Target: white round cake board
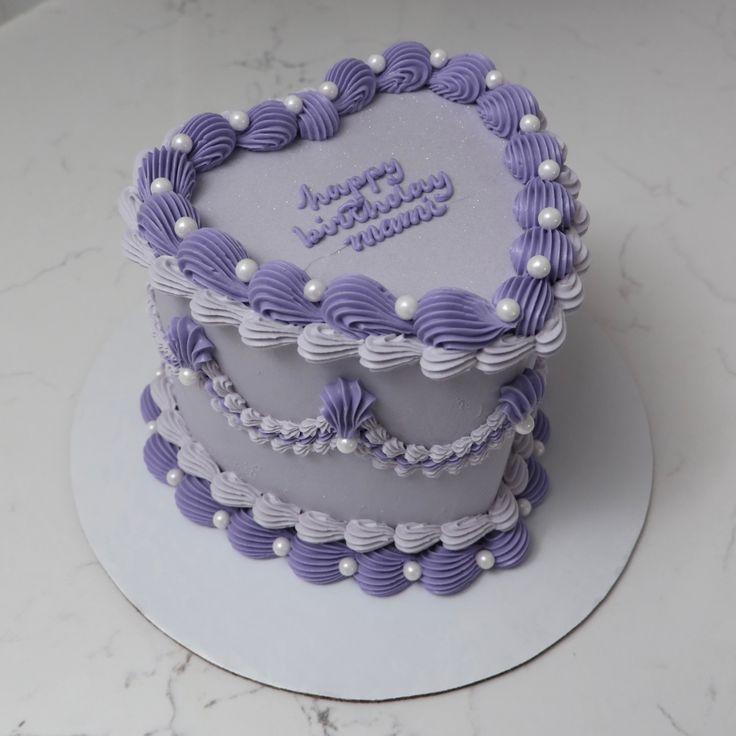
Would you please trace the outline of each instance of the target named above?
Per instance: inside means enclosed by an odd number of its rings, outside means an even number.
[[[652,448],[645,411],[630,371],[600,330],[584,313],[572,317],[568,340],[560,355],[551,361],[549,388],[544,407],[551,420],[552,437],[543,460],[552,482],[549,497],[527,520],[532,540],[531,554],[519,568],[485,572],[468,591],[449,597],[437,597],[417,585],[389,599],[374,598],[362,592],[352,580],[321,587],[297,579],[284,559],[250,560],[232,549],[223,531],[196,526],[178,512],[171,489],[149,476],[141,454],[147,435],[138,407],[139,396],[158,364],[153,346],[149,349],[147,315],[134,313],[111,337],[96,360],[79,400],[71,438],[71,474],[78,512],[85,534],[100,562],[128,600],[160,630],[201,657],[229,671],[272,686],[313,695],[356,700],[383,700],[446,691],[500,674],[543,652],[583,621],[605,597],[623,571],[642,528],[649,503],[652,475]]]

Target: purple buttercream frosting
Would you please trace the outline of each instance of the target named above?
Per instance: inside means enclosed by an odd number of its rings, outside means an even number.
[[[475,294],[464,290],[452,288],[444,288],[430,291],[420,300],[414,321],[418,337],[426,344],[452,350],[479,350],[510,329],[510,325],[500,320],[490,302]]]
[[[213,515],[223,507],[212,498],[210,491],[210,485],[207,481],[191,475],[185,474],[181,482],[176,486],[175,497],[176,504],[182,514],[190,520],[199,525],[213,527]]]
[[[574,270],[574,251],[572,245],[565,233],[558,229],[549,230],[536,226],[523,232],[512,244],[510,254],[512,263],[518,275],[526,274],[527,264],[530,258],[539,255],[545,256],[549,260],[551,267],[549,278],[554,282],[563,278]]]
[[[192,118],[182,127],[181,132],[187,135],[192,139],[193,147],[189,155],[189,159],[197,172],[207,171],[223,163],[232,153],[236,144],[236,136],[235,132],[227,120],[221,115],[213,113],[202,113]]]
[[[541,441],[542,443],[546,445],[550,438],[551,432],[550,422],[545,412],[540,409],[538,409],[535,419],[535,424],[533,434],[534,439]]]
[[[236,239],[221,231],[211,228],[201,228],[188,235],[181,242],[177,254],[177,263],[182,273],[193,282],[203,287],[211,289],[244,303],[248,303],[249,293],[249,286],[238,278],[235,270],[239,261],[248,257],[244,247]]]
[[[347,380],[341,377],[333,383],[326,385],[321,393],[322,405],[321,413],[337,433],[338,437],[347,438],[353,438],[358,434],[360,427],[373,417],[372,408],[376,400],[374,396],[363,388],[358,380]]]
[[[497,88],[483,93],[477,100],[478,110],[482,121],[487,128],[500,137],[507,138],[518,130],[519,122],[524,115],[529,114],[539,115],[539,107],[533,94],[523,86],[516,84],[505,84]]]
[[[370,103],[376,94],[377,83],[375,74],[365,62],[354,58],[347,58],[336,63],[328,72],[325,79],[334,83],[338,89],[338,97],[332,102],[340,115],[351,114],[360,111]]]
[[[547,160],[553,160],[562,166],[565,160],[564,152],[557,139],[551,134],[544,132],[525,133],[521,132],[513,135],[504,151],[504,162],[511,174],[517,179],[525,182],[536,175],[541,162]]]
[[[354,578],[363,591],[372,595],[383,597],[394,595],[406,589],[412,583],[403,575],[403,566],[405,562],[417,558],[401,552],[392,546],[378,549],[371,552],[357,554],[358,567]]]
[[[494,297],[494,304],[505,298],[511,298],[520,304],[521,314],[516,323],[516,335],[529,336],[536,335],[542,328],[547,320],[554,304],[554,295],[551,287],[546,280],[533,278],[529,276],[517,276],[509,278],[500,286]]]
[[[227,528],[228,539],[235,550],[250,558],[257,559],[270,559],[276,557],[273,551],[273,543],[276,538],[281,537],[292,538],[292,533],[287,530],[268,529],[257,524],[253,518],[251,510],[241,509],[230,513],[230,521]]]
[[[152,475],[162,483],[166,483],[166,477],[168,472],[177,467],[177,450],[176,446],[170,443],[158,434],[153,434],[147,440],[144,447],[144,461],[147,468]]]
[[[412,323],[397,316],[395,309],[396,297],[377,281],[362,275],[348,275],[336,279],[329,284],[322,302],[322,309],[325,322],[339,331],[356,338],[364,338],[370,335],[395,334],[414,334]]]
[[[169,325],[166,335],[167,341],[173,355],[177,362],[176,368],[190,368],[197,370],[213,359],[214,346],[207,337],[202,326],[189,317],[173,317]]]
[[[256,312],[275,320],[296,325],[322,321],[319,307],[304,297],[304,287],[310,278],[304,271],[293,264],[283,261],[271,261],[262,265],[250,281],[249,288],[250,305]]]
[[[176,255],[181,242],[175,231],[175,222],[182,217],[192,217],[199,227],[200,222],[199,215],[188,199],[175,192],[167,192],[148,197],[143,202],[137,215],[138,229],[139,233],[151,246],[156,256],[167,255]]]
[[[513,205],[513,211],[519,225],[525,229],[534,227],[538,225],[538,216],[541,210],[547,207],[554,207],[558,209],[562,216],[561,228],[568,229],[573,221],[575,210],[575,199],[562,185],[555,181],[549,181],[533,176],[516,195]]]
[[[299,134],[303,139],[321,141],[331,138],[338,132],[340,125],[340,118],[337,109],[334,104],[321,93],[313,91],[305,91],[298,94],[302,101],[304,107],[298,117],[298,124]]]
[[[512,530],[505,532],[492,532],[483,543],[483,547],[491,551],[495,559],[495,568],[510,568],[518,566],[526,557],[529,547],[529,535],[527,527],[520,521]]]
[[[423,44],[416,42],[400,42],[388,48],[383,54],[386,64],[384,71],[378,76],[377,81],[378,90],[382,92],[398,93],[416,91],[426,85],[433,71],[430,60],[430,52]]]
[[[435,70],[429,82],[430,89],[439,95],[453,102],[468,104],[475,102],[485,89],[485,78],[489,71],[495,68],[494,64],[484,55],[472,53],[466,53],[451,58],[445,66]]]
[[[155,420],[160,414],[162,412],[152,397],[150,385],[147,385],[141,394],[139,402],[140,411],[144,421],[149,422]]]
[[[138,170],[138,190],[142,200],[152,196],[150,188],[153,181],[158,178],[166,178],[172,183],[173,191],[187,198],[191,197],[196,181],[196,173],[193,165],[182,152],[163,147],[156,148],[145,155]]]
[[[306,542],[294,536],[292,540],[288,560],[289,565],[296,575],[302,579],[315,584],[329,584],[344,580],[344,576],[340,573],[339,564],[341,559],[347,557],[354,557],[355,553],[350,550],[344,542],[333,542],[317,544]]]
[[[510,382],[501,387],[500,392],[499,408],[505,413],[509,420],[513,424],[528,416],[541,400],[544,394],[545,386],[544,380],[539,372],[527,368],[518,375]]]
[[[527,461],[529,476],[527,485],[520,497],[526,499],[535,507],[539,505],[547,496],[549,489],[549,479],[546,470],[536,458],[532,456]]]
[[[280,149],[286,146],[296,138],[298,131],[297,117],[285,107],[281,101],[268,100],[254,106],[248,112],[250,122],[248,128],[237,137],[237,145],[243,148],[255,151],[271,151]]]
[[[455,594],[469,587],[483,571],[476,563],[475,556],[482,547],[479,543],[458,551],[452,551],[439,544],[423,554],[421,559],[422,571],[422,584],[431,592],[438,595],[450,595]]]

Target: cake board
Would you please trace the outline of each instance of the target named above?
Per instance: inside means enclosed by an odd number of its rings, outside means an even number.
[[[294,576],[284,559],[252,560],[235,553],[223,532],[194,525],[178,513],[171,489],[150,476],[141,458],[147,431],[138,411],[138,399],[159,361],[154,349],[147,347],[148,319],[143,309],[131,314],[102,348],[79,397],[71,438],[71,478],[80,522],[94,553],[122,593],[155,626],[198,656],[234,673],[271,686],[316,696],[374,701],[436,693],[461,687],[505,672],[540,654],[575,628],[601,603],[625,568],[643,526],[650,500],[653,460],[647,419],[632,373],[599,328],[584,312],[573,315],[565,347],[550,363],[550,381],[543,408],[550,418],[553,434],[543,461],[552,481],[549,498],[527,518],[532,550],[519,568],[486,572],[472,587],[457,596],[437,597],[416,584],[393,598],[373,598],[351,581],[325,586],[312,585]]]

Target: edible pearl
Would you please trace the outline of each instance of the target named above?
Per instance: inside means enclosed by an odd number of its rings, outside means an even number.
[[[519,129],[523,132],[530,133],[539,131],[541,127],[541,121],[536,115],[530,114],[526,114],[519,120]]]
[[[284,557],[288,555],[290,550],[290,542],[288,538],[284,537],[278,537],[273,541],[272,548],[275,555],[279,557]]]
[[[240,110],[228,112],[227,118],[230,125],[233,129],[239,132],[245,131],[249,126],[250,121],[247,112]]]
[[[562,214],[556,207],[546,207],[539,212],[538,219],[538,223],[543,229],[552,230],[559,227],[562,221]]]
[[[226,529],[228,525],[230,520],[230,516],[228,512],[224,510],[218,510],[213,514],[212,521],[214,527],[220,529]]]
[[[250,282],[250,281],[255,274],[259,267],[259,265],[254,259],[246,258],[241,260],[236,264],[235,273],[238,279],[246,283]]]
[[[485,78],[486,87],[489,89],[494,89],[498,87],[504,83],[504,77],[502,71],[495,69],[488,72]]]
[[[174,228],[177,236],[182,239],[199,228],[197,223],[192,217],[185,216],[176,220]]]
[[[178,373],[178,377],[181,384],[185,386],[189,386],[193,385],[197,382],[198,378],[197,373],[191,368],[182,368]]]
[[[398,317],[405,320],[409,320],[413,319],[416,313],[418,305],[417,299],[410,295],[402,295],[397,298],[395,302],[395,311]]]
[[[531,433],[534,429],[535,423],[534,419],[532,415],[528,415],[522,419],[514,425],[515,432],[521,435],[527,435]]]
[[[485,570],[489,570],[494,567],[495,563],[495,558],[493,554],[488,550],[484,549],[476,553],[475,558],[476,563],[481,569]]]
[[[168,471],[166,475],[166,481],[168,485],[173,487],[178,485],[183,479],[183,474],[182,470],[178,468],[175,468]]]
[[[171,192],[173,189],[173,185],[171,181],[167,178],[163,177],[155,178],[151,183],[150,188],[151,194],[158,194],[167,192]]]
[[[305,298],[311,302],[319,302],[322,298],[326,289],[326,285],[318,279],[311,279],[304,285],[303,292]]]
[[[439,68],[444,67],[448,60],[448,56],[445,50],[441,49],[436,49],[431,53],[430,60],[431,65],[435,68]]]
[[[544,279],[551,273],[551,264],[548,258],[542,255],[536,255],[529,259],[526,266],[527,273],[535,279]]]
[[[340,437],[336,439],[336,446],[340,453],[345,454],[349,454],[354,452],[357,448],[357,440],[353,438]]]
[[[227,526],[230,522],[230,516],[231,515],[221,509],[215,512],[212,516],[212,525],[217,529],[227,529]]]
[[[556,160],[548,159],[543,161],[539,164],[537,172],[540,178],[547,180],[553,180],[557,179],[560,173],[560,166]]]
[[[537,457],[541,457],[544,453],[546,448],[544,444],[541,440],[534,440],[534,453]]]
[[[529,515],[532,510],[532,506],[531,502],[527,499],[518,499],[518,508],[521,516],[525,517]]]
[[[188,134],[180,133],[174,136],[171,141],[170,147],[175,150],[179,151],[186,154],[190,153],[193,147],[193,140]]]
[[[345,577],[350,577],[354,575],[357,571],[357,562],[354,558],[350,557],[344,557],[339,562],[339,573]]]
[[[379,74],[384,71],[386,64],[385,58],[379,54],[374,54],[369,56],[366,62],[371,69],[374,73]]]
[[[519,318],[521,311],[520,305],[516,300],[509,298],[503,298],[496,304],[496,314],[502,321],[510,323],[515,321]]]
[[[298,114],[302,112],[303,107],[303,103],[301,98],[297,95],[293,94],[289,94],[283,99],[283,103],[288,110],[294,114]]]
[[[150,434],[154,434],[156,432],[157,428],[157,424],[155,420],[152,420],[146,424],[146,428],[148,433]]]
[[[339,91],[337,86],[334,82],[325,80],[319,87],[320,93],[324,95],[327,99],[332,100],[336,99],[338,95]]]
[[[406,561],[403,566],[403,575],[408,580],[414,582],[420,579],[422,574],[422,568],[418,561]]]
[[[161,378],[164,376],[164,372],[163,368],[160,368],[155,371],[154,376],[157,378]]]

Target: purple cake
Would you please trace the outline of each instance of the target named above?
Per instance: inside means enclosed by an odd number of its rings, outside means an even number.
[[[150,433],[143,459],[153,476],[172,487],[177,509],[192,522],[220,530],[237,553],[256,559],[282,558],[301,579],[322,585],[351,578],[368,594],[388,597],[416,583],[440,596],[461,592],[488,570],[491,578],[523,562],[531,542],[524,520],[546,497],[550,482],[540,460],[551,431],[541,407],[546,381],[545,359],[560,348],[566,335],[566,313],[580,306],[588,252],[581,240],[589,218],[578,198],[579,179],[566,164],[566,146],[550,131],[533,93],[505,78],[488,57],[476,53],[453,55],[405,41],[365,60],[344,59],[330,68],[317,88],[262,102],[246,111],[197,114],[136,162],[133,184],[121,196],[126,255],[147,269],[149,311],[162,365],[141,396],[141,413]]]

